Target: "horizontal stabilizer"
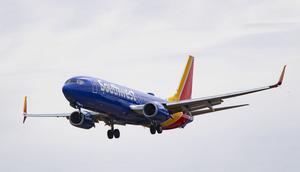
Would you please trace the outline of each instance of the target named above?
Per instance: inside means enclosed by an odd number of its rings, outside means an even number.
[[[193,116],[202,115],[208,113],[219,111],[230,109],[241,107],[250,105],[248,104],[241,104],[243,105],[239,105],[224,107],[216,108],[204,110],[192,111],[191,114]]]

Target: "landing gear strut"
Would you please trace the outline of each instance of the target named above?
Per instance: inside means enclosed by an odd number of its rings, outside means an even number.
[[[119,138],[120,137],[120,133],[119,129],[114,129],[114,125],[113,124],[109,125],[111,126],[111,129],[107,131],[107,137],[110,139],[114,138],[112,137]]]

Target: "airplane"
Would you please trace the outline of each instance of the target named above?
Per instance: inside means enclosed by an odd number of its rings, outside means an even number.
[[[95,127],[95,123],[103,122],[111,128],[107,132],[107,137],[111,139],[120,137],[120,133],[119,129],[115,129],[115,125],[134,125],[143,126],[149,128],[151,134],[160,134],[165,130],[169,130],[179,128],[183,128],[194,120],[194,116],[241,107],[250,105],[248,104],[243,104],[224,107],[214,107],[221,104],[226,99],[253,93],[271,89],[279,87],[283,81],[286,68],[285,64],[277,83],[272,85],[257,88],[248,90],[206,97],[192,99],[192,90],[193,78],[194,60],[194,56],[189,56],[186,66],[176,93],[167,99],[163,99],[156,96],[152,93],[145,93],[97,78],[85,76],[79,76],[68,79],[64,84],[62,90],[65,97],[70,104],[76,111],[69,113],[43,114],[33,114],[27,113],[27,95],[24,99],[23,118],[23,124],[28,117],[64,117],[68,119],[71,125],[84,129],[88,129]]]

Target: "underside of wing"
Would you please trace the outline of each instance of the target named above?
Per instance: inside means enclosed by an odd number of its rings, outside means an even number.
[[[59,113],[53,114],[55,113],[51,114],[30,114],[24,113],[24,116],[29,117],[68,117],[72,114],[70,113]]]
[[[208,109],[202,110],[191,111],[190,114],[193,116],[201,115],[214,112],[225,110],[237,108],[245,106],[247,106],[250,104],[243,104],[241,105],[229,106],[225,107],[221,107],[212,109]]]

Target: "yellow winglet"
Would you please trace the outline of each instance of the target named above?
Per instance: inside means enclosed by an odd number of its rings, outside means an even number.
[[[27,96],[25,96],[24,99],[23,112],[23,123],[25,123],[27,116]]]

